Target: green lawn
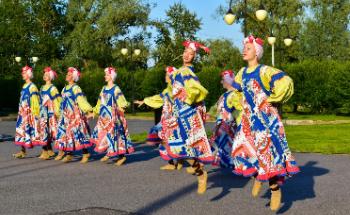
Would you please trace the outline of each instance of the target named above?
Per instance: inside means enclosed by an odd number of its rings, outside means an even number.
[[[283,113],[283,117],[284,119],[293,120],[321,120],[325,121],[342,120],[350,120],[350,116],[346,116],[328,115],[313,115],[303,114],[287,113]]]
[[[127,113],[125,114],[126,118],[132,119],[133,118],[148,118],[153,119],[154,117],[154,112],[136,112],[135,114],[129,113]]]
[[[310,152],[328,154],[350,154],[350,124],[341,124],[339,125],[318,125],[286,126],[286,130],[288,142],[290,147],[293,152]],[[131,135],[132,140],[136,142],[144,142],[148,133],[144,133]],[[209,131],[207,135],[210,135]]]
[[[341,124],[337,125],[313,125],[291,126],[286,127],[287,138],[291,149],[296,152],[314,152],[328,154],[335,154],[337,153],[350,154],[350,124]]]
[[[345,116],[329,115],[331,114],[325,115],[320,115],[302,114],[288,113],[284,113],[283,116],[284,119],[297,120],[321,120],[325,121],[342,120],[350,120],[350,116]],[[128,118],[152,118],[152,120],[154,116],[154,112],[152,111],[148,112],[138,112],[134,115],[130,113],[127,113],[126,116]]]

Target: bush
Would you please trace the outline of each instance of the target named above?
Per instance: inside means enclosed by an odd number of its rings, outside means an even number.
[[[316,113],[335,113],[345,115],[350,115],[350,62],[343,62],[330,60],[324,61],[307,60],[296,63],[288,64],[283,68],[294,81],[295,91],[294,95],[288,103],[284,106],[284,111],[289,112]],[[128,101],[132,103],[132,92],[134,92],[134,99],[142,99],[147,96],[151,96],[160,93],[166,86],[164,79],[165,75],[165,66],[157,66],[146,71],[142,70],[132,71],[128,71],[124,68],[118,68],[118,75],[116,83],[118,84]],[[105,85],[103,68],[99,68],[97,64],[93,62],[88,62],[88,67],[83,70],[81,79],[78,83],[87,97],[91,105],[95,105],[102,86]],[[0,103],[0,111],[8,110],[17,111],[19,95],[23,82],[20,76],[20,72],[4,77],[0,77],[0,94],[1,98]],[[203,86],[210,92],[205,100],[207,107],[212,107],[224,91],[220,83],[220,73],[223,69],[213,66],[204,66],[196,73]],[[62,65],[60,61],[54,61],[51,65],[59,74],[58,80],[53,81],[60,91],[65,84],[66,67]],[[35,67],[35,76],[33,81],[39,88],[43,83],[42,77],[44,65]]]
[[[338,109],[349,103],[350,99],[350,62],[341,62],[329,60],[325,61],[307,60],[306,61],[290,64],[286,66],[285,70],[291,77],[294,81],[295,93],[291,100],[287,103],[300,107],[297,109],[313,113],[334,113]]]
[[[223,71],[219,68],[213,67],[203,67],[202,70],[197,75],[202,85],[207,89],[209,93],[206,98],[205,101],[207,108],[208,108],[214,105],[224,91],[224,90],[220,82],[221,78],[220,73]]]

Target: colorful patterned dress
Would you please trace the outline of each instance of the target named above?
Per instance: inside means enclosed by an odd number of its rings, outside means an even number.
[[[167,127],[168,129],[172,118],[173,103],[172,98],[172,90],[170,85],[168,85],[167,88],[162,91],[162,93],[154,96],[145,98],[144,100],[145,104],[153,108],[158,108],[162,107],[162,113],[160,122],[156,125],[152,127],[148,135],[147,142],[151,142],[153,143],[158,141],[159,145],[159,149],[160,155],[164,160],[168,161],[172,159],[168,154],[166,148],[165,144],[167,144],[167,139],[171,136],[171,132],[168,132]]]
[[[51,84],[52,85],[45,85],[41,87],[40,94],[40,117],[39,121],[40,123],[39,132],[41,145],[45,146],[50,143],[54,141],[57,135],[58,124],[58,120],[60,115],[60,105],[62,100],[61,96],[59,92],[55,86]]]
[[[284,72],[267,66],[260,65],[255,68],[248,69],[244,67],[236,76],[236,82],[240,85],[243,95],[243,107],[242,118],[235,137],[232,150],[232,156],[234,159],[234,164],[235,168],[234,173],[248,177],[255,175],[257,180],[262,181],[267,181],[274,177],[282,177],[296,174],[299,170],[288,146],[283,125],[277,109],[270,103],[287,101],[293,95],[293,81]]]
[[[125,98],[120,89],[117,85],[112,86],[114,87],[109,88],[106,86],[104,86],[100,94],[99,100],[94,110],[94,115],[99,115],[97,123],[92,135],[91,142],[95,144],[96,146],[94,150],[99,153],[103,153],[106,152],[109,157],[127,154],[134,152],[134,149],[129,135],[127,123],[123,112],[118,108],[125,108],[129,105]]]
[[[62,92],[62,102],[60,108],[61,116],[59,120],[58,127],[58,132],[56,140],[55,148],[59,150],[70,152],[77,151],[91,147],[92,143],[90,141],[90,131],[86,116],[86,113],[90,112],[93,110],[83,94],[81,89],[78,85],[74,84],[65,86]]]
[[[212,137],[210,139],[210,143],[212,147],[215,159],[212,165],[219,165],[222,167],[233,167],[233,160],[231,156],[232,144],[235,134],[239,120],[239,116],[241,109],[240,100],[242,95],[234,90],[229,90],[222,95],[217,102],[217,106],[216,125],[213,131]]]
[[[27,83],[23,85],[20,97],[19,105],[19,109],[16,126],[15,144],[21,146],[28,148],[31,148],[36,145],[40,145],[40,141],[38,129],[39,125],[38,121],[40,108],[39,103],[39,95],[37,87],[32,83]]]
[[[192,158],[204,163],[211,163],[214,159],[206,133],[204,123],[206,113],[205,111],[204,100],[208,92],[200,83],[197,77],[194,73],[192,67],[181,67],[180,69],[172,73],[170,78],[172,83],[172,92],[174,104],[172,108],[171,118],[167,119],[168,123],[168,128],[166,129],[168,138],[163,140],[168,142],[165,144],[168,155],[173,159]]]

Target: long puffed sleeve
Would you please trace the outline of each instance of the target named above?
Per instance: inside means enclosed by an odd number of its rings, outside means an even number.
[[[73,89],[73,92],[77,100],[77,103],[79,107],[82,111],[84,113],[92,112],[93,110],[92,106],[89,104],[86,98],[82,92],[81,88],[77,85],[75,85]]]
[[[30,93],[30,107],[32,112],[34,116],[38,117],[40,113],[40,100],[38,88],[33,84],[30,87],[29,91]]]
[[[164,103],[164,97],[169,96],[169,98],[171,97],[172,89],[171,90],[171,85],[168,85],[167,88],[164,89],[161,94],[153,95],[155,96],[146,97],[144,100],[144,102],[146,105],[155,109],[162,107]]]
[[[293,80],[284,72],[275,68],[274,68],[267,66],[262,66],[260,75],[264,86],[271,94],[269,95],[268,102],[273,103],[284,103],[288,101],[294,93],[294,87]]]
[[[55,86],[53,86],[50,92],[52,99],[53,97],[54,112],[57,117],[61,116],[60,115],[60,107],[62,100],[62,98],[58,90]]]
[[[94,116],[98,116],[100,111],[101,103],[101,98],[104,88],[105,87],[103,87],[99,95],[99,97],[97,103],[93,109],[93,112]]]
[[[244,68],[241,68],[239,72],[235,75],[235,79],[232,85],[233,88],[238,91],[242,91],[242,79]]]
[[[115,88],[114,96],[115,95],[117,106],[124,109],[125,108],[129,106],[129,101],[128,103],[124,95],[121,90],[117,85]]]
[[[193,104],[203,102],[206,97],[208,93],[208,91],[201,85],[197,76],[192,72],[190,68],[186,67],[182,67],[172,75],[172,79],[176,82],[177,81],[183,85],[185,93],[185,98],[184,102],[190,105]],[[174,85],[173,88],[174,90]]]
[[[144,99],[144,102],[146,105],[155,109],[162,107],[164,103],[161,94],[158,94],[153,96],[147,97]]]
[[[242,94],[239,92],[235,90],[232,90],[225,98],[225,109],[227,106],[227,110],[231,110],[231,113],[233,110],[237,110],[241,111],[243,109],[242,106],[241,102],[242,98]]]

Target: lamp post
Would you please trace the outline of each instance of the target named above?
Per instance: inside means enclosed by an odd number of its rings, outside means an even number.
[[[275,43],[277,39],[273,34],[273,26],[272,24],[271,32],[270,36],[268,38],[268,42],[271,46],[272,50],[271,55],[271,60],[272,66],[275,66]],[[284,45],[287,47],[291,46],[293,42],[293,40],[291,36],[290,37],[289,29],[287,25],[282,25],[282,27],[286,27],[288,35],[287,37],[283,39]],[[273,15],[271,11],[271,15],[273,18]]]
[[[28,62],[33,64],[33,67],[34,69],[36,64],[39,60],[39,58],[35,56],[31,57],[29,57]],[[15,57],[15,61],[20,65],[21,61],[22,61],[22,57],[18,55]]]
[[[124,45],[125,45],[120,51],[122,55],[126,57],[129,56],[131,65],[135,65],[133,63],[133,55],[137,57],[141,54],[141,49],[137,47],[135,49],[133,41],[127,37],[124,40]],[[132,110],[132,114],[135,114],[135,107],[133,103],[135,95],[134,73],[135,72],[131,71],[132,74],[131,79],[131,87],[132,89],[131,94],[131,98],[132,102],[131,105]],[[126,45],[126,42],[127,40],[130,45],[130,48],[131,52],[129,55],[129,50]],[[136,68],[132,66],[130,68],[128,65],[128,69],[132,70]]]
[[[232,0],[230,0],[229,7],[228,11],[227,12],[224,17],[225,22],[229,25],[231,25],[235,22],[236,18],[238,20],[242,18],[243,20],[243,26],[244,36],[246,37],[248,33],[247,30],[246,16],[248,15],[247,10],[247,0],[243,0],[243,10],[242,15],[235,15],[232,10]],[[267,15],[267,12],[264,7],[263,2],[262,0],[260,1],[260,5],[259,8],[255,13],[255,17],[258,21],[262,21],[266,19]]]

